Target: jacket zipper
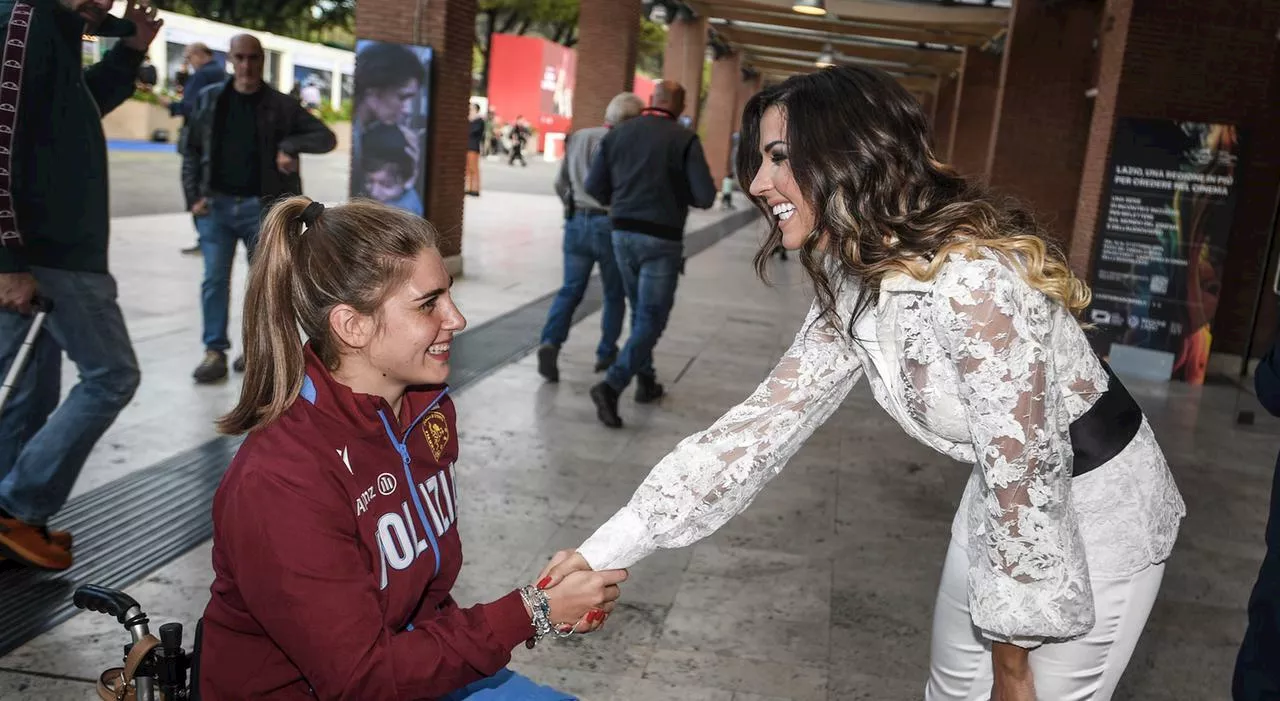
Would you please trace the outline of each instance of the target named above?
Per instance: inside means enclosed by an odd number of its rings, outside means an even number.
[[[389,439],[401,458],[406,482],[408,488],[422,527],[428,538],[435,560],[435,573],[440,572],[441,557],[437,540],[431,522],[428,518],[412,476],[411,467],[412,460],[406,445],[408,437],[425,416],[438,406],[449,391],[446,386],[424,411],[410,424],[403,437],[398,439],[384,410],[379,409],[378,413]]]

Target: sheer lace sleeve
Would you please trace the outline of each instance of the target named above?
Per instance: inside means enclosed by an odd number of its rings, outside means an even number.
[[[1081,635],[1093,627],[1094,608],[1082,541],[1070,503],[1072,462],[1068,414],[1062,407],[1050,344],[1054,320],[1054,302],[1025,283],[1018,272],[993,259],[966,260],[957,258],[942,269],[934,287],[934,324],[960,379],[959,396],[964,406],[974,448],[981,471],[981,519],[970,523],[969,601],[973,623],[990,639],[1032,647],[1047,638],[1060,639]]]
[[[578,549],[594,569],[628,567],[659,548],[683,547],[704,538],[749,506],[755,496],[800,448],[804,440],[836,410],[862,373],[860,363],[841,334],[815,307],[810,312],[796,339],[772,372],[745,401],[727,412],[709,428],[687,438],[655,466],[628,503]]]

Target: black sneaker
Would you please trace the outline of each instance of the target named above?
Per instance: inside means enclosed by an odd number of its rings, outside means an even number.
[[[603,358],[598,359],[594,367],[594,372],[599,373],[607,371],[617,359],[617,351],[615,351]]]
[[[193,373],[193,377],[198,384],[210,384],[226,379],[228,372],[226,355],[223,351],[207,350],[203,360]]]
[[[234,371],[241,374],[245,372],[245,356],[242,354],[237,357],[234,361],[232,366]]]
[[[635,402],[643,404],[647,404],[659,400],[665,393],[664,386],[660,384],[656,381],[656,377],[652,376],[636,375],[637,387],[635,395]]]
[[[557,361],[558,361],[559,346],[552,344],[542,344],[538,349],[537,353],[538,365],[538,373],[549,382],[558,382],[560,378]]]
[[[195,256],[202,255],[202,250],[198,242],[196,245],[189,247],[181,249],[181,253],[184,255],[188,255]]]
[[[612,428],[622,428],[623,423],[618,413],[618,392],[605,382],[601,382],[591,388],[589,394],[597,409],[597,418],[606,426]]]

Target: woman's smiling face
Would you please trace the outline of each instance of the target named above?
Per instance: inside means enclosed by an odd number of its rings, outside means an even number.
[[[751,184],[749,191],[751,195],[765,200],[782,233],[782,245],[789,250],[799,249],[808,235],[814,228],[814,210],[807,202],[794,179],[789,159],[789,148],[786,136],[787,124],[785,115],[779,107],[773,106],[764,111],[760,124],[760,142],[757,146],[762,154],[762,163]]]

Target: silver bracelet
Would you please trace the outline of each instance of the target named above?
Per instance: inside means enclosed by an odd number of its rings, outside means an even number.
[[[519,590],[522,600],[531,613],[531,617],[534,628],[534,636],[526,641],[526,647],[531,649],[546,636],[555,632],[550,620],[550,607],[548,599],[544,592],[532,586],[525,586]]]
[[[523,601],[532,613],[532,621],[535,630],[534,637],[526,641],[526,647],[531,649],[544,638],[548,636],[553,636],[559,639],[564,639],[576,634],[581,621],[576,622],[568,631],[561,631],[550,621],[550,607],[549,600],[545,592],[532,586],[525,586],[519,590]]]

